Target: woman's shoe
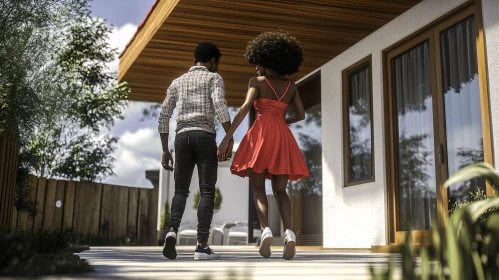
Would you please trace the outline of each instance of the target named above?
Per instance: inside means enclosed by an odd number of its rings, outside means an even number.
[[[284,234],[285,236],[285,241],[283,253],[283,258],[286,260],[290,260],[295,256],[296,252],[296,236],[290,229],[286,230]]]
[[[262,233],[261,236],[261,242],[259,252],[264,258],[269,258],[271,255],[271,249],[270,247],[273,240],[273,236],[270,228],[268,227],[266,227]]]

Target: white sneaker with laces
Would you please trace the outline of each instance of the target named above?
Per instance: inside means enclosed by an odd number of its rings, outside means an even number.
[[[259,253],[265,258],[269,258],[271,255],[271,249],[270,247],[273,240],[273,236],[270,228],[268,227],[266,227],[262,233],[261,236],[261,242],[259,250]]]
[[[285,241],[283,253],[283,258],[286,260],[290,260],[295,256],[296,252],[296,236],[290,229],[286,230],[284,234],[285,238]]]

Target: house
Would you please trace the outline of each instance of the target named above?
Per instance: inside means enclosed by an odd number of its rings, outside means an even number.
[[[300,40],[305,52],[305,61],[299,73],[291,77],[298,85],[307,109],[320,107],[322,138],[320,177],[320,202],[306,205],[319,205],[320,213],[308,212],[300,193],[294,197],[294,227],[302,227],[303,236],[320,236],[322,246],[329,248],[371,248],[378,250],[401,242],[406,231],[412,229],[417,243],[431,242],[429,231],[437,220],[438,213],[447,213],[451,203],[466,198],[468,192],[478,187],[490,194],[493,190],[480,179],[454,186],[448,191],[442,191],[442,183],[459,168],[476,161],[497,162],[499,157],[499,50],[499,3],[495,0],[432,0],[382,1],[376,0],[346,1],[334,0],[288,1],[158,0],[121,56],[119,80],[128,81],[132,89],[131,100],[162,102],[166,88],[174,78],[186,71],[192,62],[192,52],[199,41],[215,41],[223,53],[220,74],[224,77],[228,102],[233,106],[242,105],[248,79],[254,75],[254,69],[246,64],[242,57],[247,41],[261,32],[281,29],[289,32]],[[306,233],[310,220],[315,221],[319,218],[320,232]],[[248,218],[252,226],[257,219],[249,195]],[[241,191],[248,191],[247,186],[241,186]]]

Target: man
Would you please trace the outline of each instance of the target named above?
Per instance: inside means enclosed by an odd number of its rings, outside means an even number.
[[[175,186],[175,193],[172,200],[170,224],[163,249],[163,255],[169,259],[176,259],[177,255],[175,247],[177,239],[177,233],[185,208],[194,167],[197,165],[200,191],[200,200],[198,210],[197,245],[193,259],[218,259],[220,255],[213,252],[207,244],[214,206],[215,185],[217,180],[218,161],[226,160],[233,153],[229,152],[224,155],[217,155],[216,133],[214,121],[216,116],[226,132],[229,130],[231,124],[225,96],[223,79],[217,73],[221,55],[220,51],[214,43],[205,42],[198,45],[195,51],[194,58],[195,65],[186,73],[172,82],[168,90],[159,119],[159,131],[163,148],[162,163],[166,170],[170,161],[173,165],[173,159],[168,147],[169,120],[175,107],[177,107],[177,124],[175,142],[175,166],[174,170]],[[233,141],[229,148],[232,152]]]

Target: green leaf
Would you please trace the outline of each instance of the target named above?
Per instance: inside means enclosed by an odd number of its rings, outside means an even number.
[[[455,229],[450,222],[447,227],[446,233],[447,245],[447,254],[450,273],[450,280],[456,280],[467,279],[462,277],[464,274],[464,264],[462,258],[462,253],[459,247],[456,234]]]
[[[425,247],[423,247],[421,253],[421,279],[424,280],[430,280],[430,271],[429,260],[428,249]]]
[[[476,177],[480,177],[485,178],[493,187],[497,194],[498,193],[499,181],[499,173],[495,170],[493,166],[488,163],[480,162],[481,163],[476,163],[465,167],[459,170],[444,183],[444,187],[448,188],[450,186],[454,184],[459,182],[468,180]]]

